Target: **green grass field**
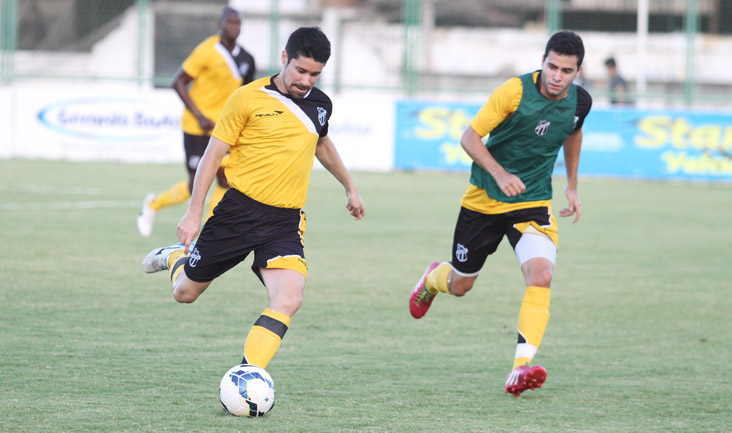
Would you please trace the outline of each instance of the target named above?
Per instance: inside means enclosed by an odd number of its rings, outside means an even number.
[[[154,247],[175,243],[175,226],[185,206],[161,210],[152,238],[140,238],[134,225],[139,203],[146,192],[160,191],[184,176],[182,165],[146,165],[0,160],[0,237],[4,249],[0,261],[0,431],[7,432],[577,432],[724,432],[732,430],[732,330],[730,286],[732,250],[732,185],[720,185],[581,179],[582,219],[576,224],[560,219],[560,253],[553,284],[551,319],[536,361],[550,373],[543,388],[516,398],[503,393],[503,383],[511,367],[516,338],[516,319],[524,289],[518,266],[507,241],[487,262],[474,290],[463,298],[439,296],[426,318],[412,320],[406,305],[412,287],[430,261],[449,259],[454,223],[468,174],[410,173],[354,173],[366,205],[367,216],[357,223],[347,214],[342,187],[324,171],[313,173],[308,204],[307,250],[310,274],[304,302],[269,369],[278,389],[274,411],[259,420],[225,416],[216,397],[221,375],[240,361],[247,330],[266,306],[266,292],[249,269],[251,257],[219,280],[193,305],[176,304],[166,274],[145,275],[139,261]],[[555,213],[565,206],[563,178],[555,186]]]

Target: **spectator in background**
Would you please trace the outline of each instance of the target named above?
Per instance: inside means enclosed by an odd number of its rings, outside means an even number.
[[[254,58],[236,42],[241,30],[241,20],[238,11],[226,6],[222,11],[218,23],[218,34],[211,36],[202,42],[195,48],[175,74],[172,85],[185,106],[182,121],[186,159],[186,165],[190,178],[177,183],[160,195],[148,194],[144,199],[141,212],[137,219],[138,232],[145,237],[150,237],[156,213],[162,208],[182,203],[190,199],[194,179],[198,165],[208,144],[212,130],[230,95],[238,88],[253,81],[255,70]],[[213,192],[206,217],[210,216],[228,188],[224,170],[226,159],[217,172],[218,185]]]
[[[615,59],[610,57],[605,60],[605,64],[608,75],[609,96],[611,104],[616,105],[631,105],[632,103],[629,93],[629,87],[627,81],[618,73],[617,66]]]

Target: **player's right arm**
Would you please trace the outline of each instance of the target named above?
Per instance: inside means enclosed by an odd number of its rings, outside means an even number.
[[[188,85],[193,79],[181,66],[176,73],[173,80],[172,87],[176,92],[188,110],[194,115],[203,131],[209,131],[213,129],[215,125],[214,121],[204,116],[198,108],[188,92]]]
[[[523,90],[519,77],[513,77],[497,88],[465,130],[461,139],[461,145],[475,163],[492,176],[501,190],[506,196],[511,197],[524,192],[526,188],[520,178],[513,174],[506,171],[500,163],[495,160],[481,139],[487,135],[498,125],[516,111],[520,102]]]
[[[221,164],[221,160],[229,151],[230,145],[212,136],[196,171],[191,198],[187,212],[180,221],[177,227],[177,233],[179,242],[185,245],[185,250],[187,253],[191,243],[197,236],[200,230],[203,209],[206,196]]]
[[[466,152],[479,166],[493,177],[501,190],[506,196],[511,197],[519,194],[525,191],[526,187],[518,176],[508,172],[496,161],[482,142],[482,137],[474,130],[472,126],[468,126],[464,132],[461,141],[461,145]]]

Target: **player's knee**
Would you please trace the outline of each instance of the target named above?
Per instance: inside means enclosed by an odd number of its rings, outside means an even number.
[[[173,295],[175,300],[179,303],[193,303],[198,297],[198,293],[192,291],[179,288],[175,288]]]
[[[528,276],[527,281],[527,285],[533,286],[546,287],[550,287],[553,274],[551,267],[543,267],[541,268],[532,270]]]
[[[272,302],[272,309],[287,315],[291,317],[299,310],[302,305],[302,295],[291,295],[293,296],[280,297]]]

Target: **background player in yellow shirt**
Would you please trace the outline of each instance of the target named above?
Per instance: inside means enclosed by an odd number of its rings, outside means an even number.
[[[281,56],[282,68],[278,75],[259,79],[235,91],[227,103],[217,123],[196,175],[190,204],[178,227],[179,244],[151,251],[142,262],[143,270],[148,273],[169,269],[176,301],[184,303],[194,302],[216,278],[242,261],[250,252],[254,252],[253,270],[265,286],[269,296],[269,306],[254,323],[245,342],[243,362],[266,368],[277,350],[293,316],[301,306],[308,269],[304,253],[305,215],[303,211],[314,157],[344,186],[347,199],[346,208],[357,221],[364,216],[364,206],[356,186],[327,134],[333,104],[326,94],[314,87],[330,54],[330,42],[318,27],[303,27],[292,33]],[[222,159],[229,152],[230,161],[226,168],[226,176],[231,187],[204,226],[197,241],[205,198]]]
[[[183,63],[175,75],[172,86],[179,96],[185,106],[182,121],[186,159],[186,167],[189,173],[189,180],[178,182],[160,195],[149,194],[144,198],[141,212],[137,219],[138,230],[143,237],[150,237],[157,211],[165,207],[182,203],[189,199],[198,165],[207,145],[216,121],[229,97],[237,88],[252,81],[255,73],[255,65],[253,57],[242,47],[235,42],[241,31],[241,20],[238,12],[234,8],[226,7],[222,10],[218,23],[219,32],[200,43]],[[208,218],[228,187],[223,168],[224,163],[217,174],[218,185],[214,190],[209,206]]]

